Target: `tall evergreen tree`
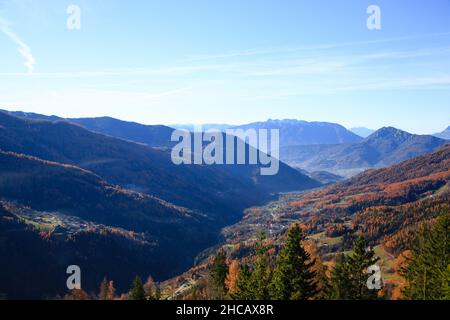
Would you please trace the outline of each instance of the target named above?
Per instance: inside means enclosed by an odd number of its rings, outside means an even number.
[[[378,290],[374,289],[369,289],[367,283],[370,276],[367,271],[369,267],[375,265],[379,258],[375,256],[374,248],[367,247],[364,237],[359,237],[354,241],[353,254],[349,255],[347,259],[348,261],[348,266],[350,274],[350,299],[355,300],[369,300],[376,299],[378,295]]]
[[[336,261],[336,265],[332,273],[332,289],[331,298],[339,300],[369,300],[376,299],[378,295],[378,290],[374,289],[369,289],[367,282],[370,276],[367,271],[370,266],[375,265],[379,258],[375,257],[375,254],[372,248],[367,248],[366,243],[363,237],[358,237],[353,244],[353,253],[348,256],[340,255]]]
[[[350,290],[351,283],[350,281],[351,277],[350,268],[349,270],[347,258],[344,254],[340,254],[336,259],[336,263],[331,276],[331,288],[329,298],[335,300],[347,300],[351,299],[351,288]]]
[[[311,242],[307,242],[303,244],[305,249],[310,255],[310,260],[314,261],[313,269],[316,275],[315,281],[317,285],[317,293],[313,299],[316,300],[325,300],[329,299],[331,291],[331,287],[330,280],[328,274],[328,268],[323,262],[319,254],[318,254],[316,246]]]
[[[271,298],[277,300],[305,300],[313,298],[317,291],[317,286],[314,280],[315,274],[312,268],[315,262],[310,260],[310,256],[302,246],[302,242],[305,238],[299,224],[295,224],[288,232],[287,240],[278,258],[271,285]]]
[[[450,253],[450,215],[447,208],[437,220],[432,229],[422,231],[412,249],[412,256],[407,262],[407,266],[400,271],[407,281],[407,285],[403,292],[404,298],[411,300],[446,300],[450,299],[449,293],[450,277],[450,263],[449,259]]]
[[[243,265],[240,269],[236,283],[236,290],[235,292],[231,294],[231,298],[235,300],[253,300],[253,290],[252,290],[250,281],[251,275],[250,269],[248,265]]]
[[[132,300],[146,300],[144,287],[143,286],[141,278],[138,276],[137,275],[133,281],[132,288],[129,295],[129,299]]]
[[[223,250],[220,250],[215,257],[209,273],[209,278],[210,294],[212,299],[223,300],[227,292],[227,290],[225,282],[227,277],[228,271],[228,267],[226,261],[226,256]]]
[[[250,278],[250,287],[252,291],[252,300],[269,300],[270,297],[269,292],[269,285],[271,280],[272,272],[270,266],[268,252],[270,247],[263,245],[266,238],[264,231],[260,231],[259,238],[256,247],[257,260],[256,260],[254,268]]]

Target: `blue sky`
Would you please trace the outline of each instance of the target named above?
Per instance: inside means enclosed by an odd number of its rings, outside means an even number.
[[[420,1],[350,0],[346,1],[228,0],[99,1],[91,0],[0,0],[0,108],[13,109],[71,117],[106,115],[149,124],[162,123],[244,123],[272,118],[285,118],[337,122],[349,127],[362,126],[373,128],[390,125],[418,133],[440,132],[450,124],[450,0]],[[68,30],[66,9],[72,3],[81,8],[81,30]],[[381,30],[368,30],[366,9],[373,3],[381,8]]]

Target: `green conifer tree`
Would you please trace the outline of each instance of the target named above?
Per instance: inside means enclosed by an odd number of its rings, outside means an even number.
[[[351,298],[351,293],[350,284],[351,275],[349,270],[347,258],[344,254],[340,254],[336,259],[336,263],[331,276],[331,288],[329,298],[335,300],[347,300]]]
[[[369,288],[368,283],[370,275],[368,272],[368,267],[375,265],[379,258],[376,257],[372,248],[368,248],[363,237],[358,237],[353,244],[353,253],[347,256],[342,254],[337,258],[336,265],[332,273],[331,282],[332,288],[330,298],[338,300],[370,300],[377,299],[378,295],[379,289]]]
[[[350,287],[349,298],[352,300],[372,300],[378,298],[378,289],[369,289],[368,282],[369,277],[368,270],[369,267],[375,265],[379,258],[375,256],[375,253],[372,248],[368,248],[363,237],[359,237],[354,241],[353,253],[347,257],[348,271],[350,277],[349,280],[349,289]]]
[[[226,261],[226,256],[223,250],[220,250],[217,254],[214,260],[209,273],[209,279],[210,293],[211,299],[222,300],[225,296],[227,292],[225,282],[228,272],[228,267]]]
[[[269,260],[268,251],[270,247],[263,245],[266,238],[264,231],[261,231],[259,235],[258,241],[256,246],[256,250],[257,258],[253,271],[250,278],[250,288],[252,291],[252,300],[269,300],[270,297],[269,292],[269,285],[271,280],[272,272],[270,268]]]
[[[450,253],[450,215],[447,208],[437,220],[435,224],[431,230],[423,230],[419,236],[412,250],[412,256],[407,262],[407,266],[400,271],[407,281],[407,285],[403,292],[404,298],[410,300],[449,300],[450,263],[449,259]]]
[[[251,287],[251,281],[250,283],[251,274],[250,269],[248,265],[243,265],[240,269],[236,284],[236,292],[231,295],[232,300],[253,300],[253,291]]]
[[[311,299],[317,292],[317,286],[314,280],[315,274],[312,268],[315,261],[310,261],[310,257],[303,247],[301,243],[304,239],[303,232],[297,223],[289,230],[287,240],[277,260],[277,263],[275,268],[271,285],[271,298],[275,300],[304,300]]]
[[[138,276],[136,276],[132,284],[132,288],[129,295],[129,299],[132,300],[146,300],[144,287],[143,286],[141,278]]]

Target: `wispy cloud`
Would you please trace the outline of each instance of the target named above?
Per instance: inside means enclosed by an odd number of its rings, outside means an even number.
[[[198,55],[192,56],[185,61],[195,61],[210,60],[225,59],[241,57],[258,56],[288,53],[300,53],[326,51],[328,50],[349,47],[359,47],[363,45],[372,45],[390,43],[394,42],[396,43],[414,40],[447,38],[450,37],[450,32],[444,32],[440,33],[423,34],[373,40],[359,41],[354,41],[335,43],[321,44],[306,46],[287,46],[281,47],[255,48],[229,51],[221,53]]]
[[[250,96],[246,99],[250,101],[267,100],[272,99],[276,100],[289,98],[291,97],[332,95],[342,93],[367,92],[371,91],[390,90],[426,89],[450,89],[450,76],[446,75],[433,75],[435,76],[419,77],[401,77],[393,79],[379,79],[364,83],[338,86],[330,86],[322,87],[314,85],[306,87],[302,90],[281,90],[277,92],[270,92],[266,94]]]
[[[24,60],[24,64],[28,71],[28,74],[32,74],[34,70],[34,66],[36,61],[29,46],[14,32],[11,29],[8,22],[0,18],[0,31],[4,34],[17,45],[18,51]]]

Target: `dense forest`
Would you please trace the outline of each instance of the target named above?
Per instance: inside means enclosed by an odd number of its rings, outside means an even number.
[[[89,294],[81,290],[73,290],[62,298],[66,299],[85,300],[89,299],[112,300],[116,299],[127,300],[158,300],[162,299],[219,300],[373,300],[390,298],[389,293],[382,282],[370,268],[377,264],[379,258],[363,237],[359,236],[354,240],[351,253],[339,255],[333,265],[327,265],[322,262],[312,244],[308,242],[300,225],[296,223],[288,230],[284,244],[278,250],[274,250],[273,244],[265,238],[264,232],[261,232],[250,259],[245,262],[230,259],[223,250],[219,250],[207,266],[207,275],[182,296],[175,296],[173,287],[163,293],[160,286],[150,275],[145,282],[137,275],[131,284],[129,292],[117,296],[113,281],[105,277],[99,286],[98,293]],[[450,300],[450,243],[450,211],[446,207],[432,226],[422,229],[411,244],[411,248],[400,267],[400,273],[405,281],[396,299],[419,300]]]
[[[257,250],[260,229],[266,230],[267,238],[266,242],[270,247],[267,252],[272,258],[267,264],[275,271],[278,257],[286,240],[286,230],[298,223],[305,237],[304,246],[310,255],[316,258],[315,269],[320,271],[323,287],[336,287],[339,276],[333,273],[347,269],[343,267],[357,250],[355,246],[363,237],[366,248],[371,248],[375,254],[382,277],[382,289],[377,293],[378,298],[393,299],[408,298],[415,299],[418,297],[404,294],[408,281],[413,285],[415,279],[407,276],[404,270],[406,264],[411,262],[418,243],[422,243],[430,237],[429,233],[442,217],[448,217],[449,199],[450,147],[444,147],[433,153],[407,161],[397,166],[365,172],[351,179],[314,192],[284,195],[277,201],[263,207],[255,207],[247,210],[242,221],[224,229],[225,243],[220,249],[226,252],[231,274],[236,274],[238,269],[246,273],[252,272]],[[182,297],[186,291],[182,287],[189,287],[190,279],[199,275],[206,279],[208,266],[200,266],[179,277],[177,294]],[[331,294],[320,289],[322,297],[333,298],[344,298],[346,294]],[[441,254],[434,257],[442,260],[442,264],[448,265],[448,255]],[[215,252],[211,251],[206,254],[206,265],[210,264]],[[345,276],[342,283],[349,283]],[[440,271],[445,273],[448,269],[444,268]],[[239,268],[233,261],[238,261]],[[169,282],[169,288],[174,283]]]

